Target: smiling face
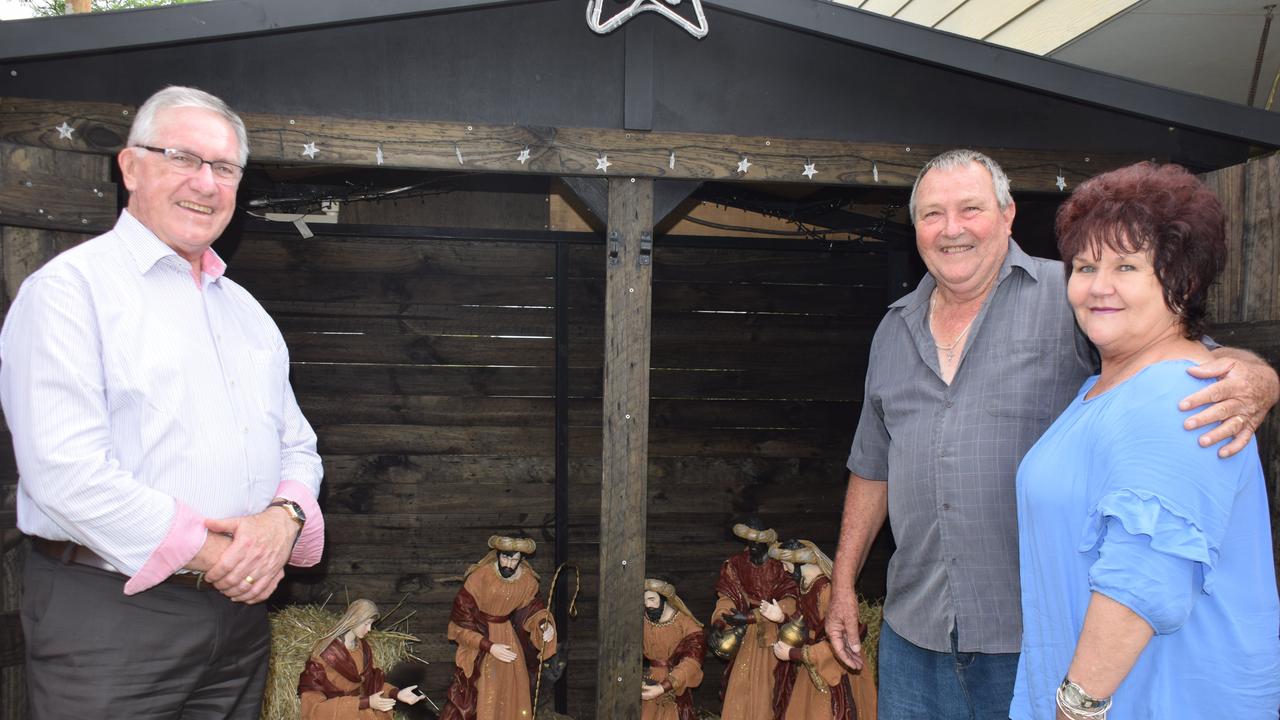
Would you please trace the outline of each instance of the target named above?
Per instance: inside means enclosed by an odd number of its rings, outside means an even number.
[[[932,168],[920,181],[916,190],[916,215],[914,219],[918,251],[935,281],[947,290],[965,297],[978,294],[993,283],[1006,256],[1015,210],[1013,203],[1001,210],[997,200],[990,172],[977,162],[952,168]]]
[[[184,175],[176,171],[162,153],[126,148],[117,155],[124,182],[130,193],[128,208],[130,213],[168,246],[187,260],[195,263],[227,227],[235,206],[237,185],[223,185],[214,181],[211,167],[203,163],[194,174]],[[225,161],[238,165],[240,149],[234,129],[226,119],[213,111],[191,107],[163,109],[157,114],[153,132],[146,144],[156,147],[180,149],[209,161]]]
[[[1118,251],[1103,243],[1099,258],[1090,246],[1071,260],[1072,271],[1067,284],[1068,299],[1074,311],[1077,322],[1105,359],[1135,352],[1170,334],[1181,335],[1181,321],[1165,302],[1163,288],[1155,273],[1152,255],[1149,249],[1130,253]]]

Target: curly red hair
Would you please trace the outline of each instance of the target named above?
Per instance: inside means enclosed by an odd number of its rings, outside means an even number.
[[[1200,338],[1205,330],[1208,290],[1224,268],[1227,253],[1224,210],[1216,195],[1184,167],[1141,162],[1097,176],[1080,185],[1057,211],[1056,230],[1059,251],[1069,277],[1072,270],[1071,259],[1088,251],[1099,259],[1104,245],[1119,253],[1152,252],[1155,274],[1163,289],[1166,306],[1179,317],[1187,338]]]

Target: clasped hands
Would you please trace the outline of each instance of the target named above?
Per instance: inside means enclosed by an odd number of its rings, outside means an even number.
[[[290,556],[300,528],[286,511],[277,507],[269,507],[262,512],[252,515],[218,519],[206,519],[205,524],[208,534],[205,544],[188,568],[204,572],[204,580],[233,601],[254,604],[264,601],[271,595],[284,575],[284,568]]]

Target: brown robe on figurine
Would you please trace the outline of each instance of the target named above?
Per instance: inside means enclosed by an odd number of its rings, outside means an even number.
[[[735,609],[749,616],[748,624],[731,663],[727,663],[722,682],[722,720],[772,720],[774,671],[779,661],[774,655],[772,646],[777,640],[778,625],[760,615],[759,606],[762,601],[777,601],[787,616],[795,612],[798,590],[793,580],[778,561],[767,557],[767,546],[777,541],[776,531],[762,530],[739,524],[734,526],[734,534],[752,544],[748,548],[724,562],[716,588],[718,599],[712,618],[712,625],[718,627],[726,626],[726,619]],[[763,556],[763,562],[757,566],[752,559],[753,552]]]
[[[646,678],[663,687],[667,691],[653,700],[642,700],[642,720],[695,720],[696,715],[692,700],[691,689],[699,686],[703,679],[702,665],[706,650],[706,639],[701,623],[694,619],[671,585],[660,580],[646,579],[645,590],[654,592],[664,598],[670,611],[670,619],[653,621],[646,612],[644,620],[643,653],[648,668]]]
[[[876,687],[869,671],[851,671],[836,658],[825,631],[825,620],[830,604],[830,561],[813,543],[802,541],[802,547],[793,549],[775,547],[770,550],[771,557],[797,565],[808,564],[819,568],[821,572],[801,593],[797,613],[805,623],[807,637],[802,647],[789,649],[792,662],[780,662],[776,670],[773,708],[774,720],[874,720],[876,716]]]
[[[448,627],[448,638],[457,644],[454,677],[439,720],[529,720],[532,716],[533,692],[539,672],[539,661],[548,659],[557,651],[553,629],[549,640],[544,640],[544,628],[554,628],[554,621],[538,596],[538,577],[523,559],[537,547],[531,539],[493,536],[489,539],[490,554],[468,570],[465,581],[454,602]],[[521,560],[511,577],[504,577],[499,570],[498,552],[521,554]],[[503,662],[491,654],[492,647],[499,644],[507,646],[518,655],[513,662]],[[544,695],[550,688],[540,688]]]
[[[299,678],[298,690],[301,706],[300,720],[392,720],[392,712],[370,708],[370,696],[381,693],[384,698],[395,699],[400,691],[384,681],[384,672],[375,666],[372,649],[364,637],[378,615],[377,607],[370,600],[358,599],[351,604],[334,629],[316,641]],[[354,652],[345,645],[346,638],[355,644]],[[412,703],[418,700],[406,693]]]

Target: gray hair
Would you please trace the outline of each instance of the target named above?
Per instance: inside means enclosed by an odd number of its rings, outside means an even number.
[[[223,101],[210,93],[194,88],[179,86],[170,86],[158,91],[145,101],[138,110],[126,143],[132,147],[154,144],[155,121],[160,111],[175,108],[192,107],[212,111],[222,116],[233,127],[239,146],[239,165],[246,165],[249,153],[249,148],[246,128],[242,119]]]
[[[997,162],[981,152],[968,149],[953,149],[939,154],[927,162],[918,174],[913,186],[909,203],[910,222],[915,223],[916,195],[918,187],[923,177],[932,169],[951,170],[964,167],[970,164],[979,164],[988,170],[992,178],[993,190],[1001,211],[1007,209],[1013,202],[1010,190],[1009,179]]]

